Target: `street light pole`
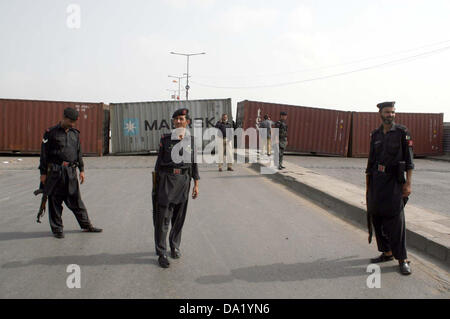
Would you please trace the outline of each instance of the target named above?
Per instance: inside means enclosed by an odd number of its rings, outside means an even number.
[[[181,93],[179,92],[181,92],[180,87],[181,83],[181,79],[185,78],[184,76],[180,77],[178,76],[168,75],[168,77],[170,77],[178,79],[178,95],[179,97]]]
[[[186,72],[187,77],[186,88],[186,100],[188,100],[188,93],[190,88],[189,85],[189,60],[190,56],[206,54],[205,52],[199,53],[190,54],[182,53],[170,52],[170,54],[181,55],[186,56],[187,58],[187,74]]]

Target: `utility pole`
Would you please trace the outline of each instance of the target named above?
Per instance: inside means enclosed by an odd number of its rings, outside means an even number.
[[[186,84],[186,100],[188,100],[188,93],[190,88],[189,85],[189,60],[190,56],[206,54],[205,52],[199,53],[195,53],[191,54],[183,53],[170,52],[170,54],[181,55],[186,56],[187,58],[187,63]]]

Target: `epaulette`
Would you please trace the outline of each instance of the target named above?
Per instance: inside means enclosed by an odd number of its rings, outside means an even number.
[[[57,128],[59,125],[55,125],[46,129],[46,133],[47,132],[53,131],[52,130]]]
[[[397,124],[396,122],[396,128],[401,130],[405,132],[407,131],[407,127],[401,124]]]
[[[371,130],[370,136],[373,136],[376,132],[380,130],[380,127],[377,128],[372,131]]]

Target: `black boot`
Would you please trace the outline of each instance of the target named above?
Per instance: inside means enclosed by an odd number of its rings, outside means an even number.
[[[94,227],[95,226],[89,226],[89,227],[82,230],[85,232],[102,232],[102,229]]]
[[[53,234],[55,238],[61,239],[65,237],[63,232],[57,232]]]
[[[379,257],[371,259],[371,263],[379,263],[388,261],[393,260],[393,256],[392,255],[388,256],[383,253],[379,256]]]
[[[159,265],[163,268],[169,268],[170,263],[167,257],[168,256],[162,255],[160,257],[159,255],[158,261]]]
[[[408,261],[399,261],[400,274],[401,273],[403,275],[410,275],[411,273],[412,272]]]
[[[181,252],[177,249],[172,249],[171,252],[171,257],[174,259],[179,259],[181,256]]]

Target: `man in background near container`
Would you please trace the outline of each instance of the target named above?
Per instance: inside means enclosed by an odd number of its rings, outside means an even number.
[[[192,198],[196,199],[199,193],[199,178],[198,165],[196,162],[194,137],[187,133],[186,128],[190,121],[187,109],[183,108],[178,110],[173,113],[172,119],[175,130],[171,133],[163,135],[160,142],[160,146],[155,167],[156,177],[156,196],[157,208],[154,213],[155,243],[156,254],[159,256],[158,261],[159,265],[163,268],[168,268],[170,263],[167,257],[167,252],[166,239],[170,222],[172,226],[169,236],[169,241],[171,252],[171,258],[176,259],[181,257],[180,247],[182,230],[186,216],[191,180],[194,179],[194,187],[192,193]],[[174,154],[179,155],[183,158],[178,159],[174,158]]]
[[[275,123],[274,128],[278,128],[278,138],[279,139],[274,142],[279,145],[275,149],[275,156],[278,156],[279,161],[278,165],[278,169],[282,169],[286,168],[282,165],[285,148],[287,147],[288,142],[287,137],[287,133],[288,127],[286,123],[287,117],[287,112],[284,111],[280,112],[280,120]]]
[[[223,163],[227,163],[227,171],[233,171],[232,165],[233,159],[233,139],[234,135],[228,136],[226,135],[228,134],[227,130],[236,128],[234,122],[228,122],[228,118],[227,114],[223,114],[221,120],[216,123],[215,127],[221,132],[222,138],[219,138],[218,143],[219,161],[218,166],[220,171],[222,171]]]
[[[259,123],[260,140],[261,146],[261,154],[270,156],[271,154],[271,130],[273,123],[274,122],[270,120],[270,117],[266,114],[263,121]],[[263,133],[265,130],[266,134]]]
[[[62,217],[63,203],[73,212],[81,228],[86,232],[101,232],[103,229],[95,228],[90,222],[86,208],[81,198],[77,174],[77,166],[80,172],[80,180],[82,185],[85,180],[84,166],[79,137],[80,132],[74,127],[78,119],[78,111],[73,108],[65,108],[62,121],[58,124],[46,130],[44,134],[41,146],[40,163],[40,180],[44,187],[44,192],[48,197],[49,219],[52,232],[56,238],[64,238]]]
[[[405,233],[406,233],[404,207],[411,192],[412,171],[414,167],[411,135],[405,126],[394,123],[395,115],[395,102],[385,102],[377,105],[383,125],[371,133],[370,150],[366,172],[366,187],[367,209],[369,220],[369,234],[371,234],[371,221],[374,227],[378,250],[383,253],[378,257],[371,260],[372,264],[389,261],[394,258],[398,261],[401,274],[406,275],[412,274],[407,257]],[[369,235],[369,244],[371,241],[371,235]]]

